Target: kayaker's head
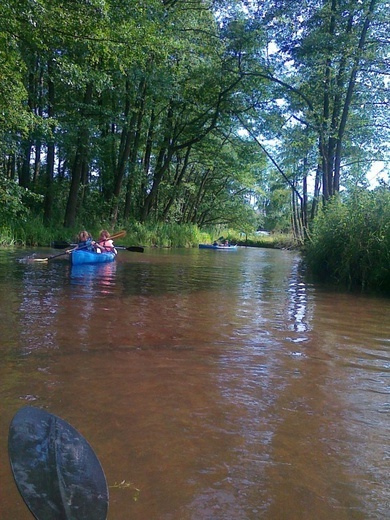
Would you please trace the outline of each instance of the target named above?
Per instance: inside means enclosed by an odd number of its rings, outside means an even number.
[[[90,239],[90,234],[85,230],[84,230],[80,232],[78,236],[78,241],[81,242],[85,242]]]
[[[103,230],[100,232],[99,239],[100,240],[108,240],[110,238],[110,234],[107,230]]]

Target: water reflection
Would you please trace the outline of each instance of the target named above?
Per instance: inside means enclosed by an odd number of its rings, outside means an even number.
[[[289,295],[288,318],[291,323],[290,329],[299,333],[307,332],[310,328],[310,323],[312,316],[312,309],[309,313],[309,288],[307,283],[305,282],[303,274],[301,271],[302,267],[302,263],[300,259],[297,259],[292,265],[292,270],[289,282],[289,287],[288,291]],[[306,337],[293,339],[296,342],[304,341]]]
[[[71,265],[70,269],[70,281],[71,285],[81,286],[88,290],[82,291],[77,294],[82,297],[91,297],[97,294],[106,296],[113,293],[115,290],[115,276],[117,267],[117,263],[113,262],[97,264]]]
[[[47,349],[57,348],[56,341],[57,331],[56,324],[59,307],[58,296],[62,292],[62,287],[57,283],[51,284],[50,280],[52,276],[56,280],[56,266],[50,267],[44,264],[35,264],[31,265],[27,265],[23,273],[22,284],[18,287],[19,291],[20,305],[17,316],[20,321],[20,331],[23,354],[29,354],[35,350],[43,347]]]

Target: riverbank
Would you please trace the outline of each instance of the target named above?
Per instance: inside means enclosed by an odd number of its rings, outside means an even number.
[[[291,234],[244,234],[234,230],[217,228],[208,230],[200,230],[197,226],[191,225],[165,224],[150,224],[132,223],[123,225],[120,229],[112,229],[109,224],[103,223],[84,225],[71,229],[60,226],[52,227],[45,226],[38,219],[34,222],[19,223],[16,225],[3,225],[0,229],[0,247],[49,247],[54,242],[61,241],[71,243],[75,242],[80,229],[87,229],[94,236],[98,236],[101,229],[107,229],[112,233],[125,229],[126,235],[120,242],[128,247],[137,245],[147,247],[178,248],[198,247],[198,243],[211,243],[217,240],[227,239],[231,243],[237,244],[240,246],[279,249],[297,249]]]

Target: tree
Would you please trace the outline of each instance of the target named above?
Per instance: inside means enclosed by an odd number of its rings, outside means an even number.
[[[250,204],[267,192],[289,189],[293,229],[299,241],[304,238],[321,196],[325,202],[344,186],[361,183],[361,172],[375,159],[382,159],[389,129],[386,112],[388,108],[388,51],[386,2],[382,0],[306,0],[268,0],[244,3],[227,0],[186,2],[151,0],[82,0],[78,2],[5,0],[0,19],[0,71],[10,82],[0,86],[0,121],[4,122],[0,134],[2,175],[46,197],[42,209],[46,225],[56,218],[71,228],[83,220],[110,220],[112,226],[132,220],[207,223],[251,218]],[[243,158],[242,151],[248,152],[249,144],[240,130],[246,128],[258,151]],[[312,179],[315,197],[310,201],[309,186]],[[262,165],[268,160],[268,173]]]
[[[315,176],[312,215],[321,192],[324,202],[339,191],[342,177],[347,178],[357,163],[367,171],[374,160],[381,158],[380,145],[388,141],[388,125],[383,111],[387,108],[388,87],[386,81],[389,71],[386,59],[388,52],[388,39],[384,36],[389,27],[386,16],[386,2],[378,0],[366,0],[359,2],[331,0],[302,2],[298,1],[268,1],[250,4],[245,24],[258,29],[268,43],[266,51],[260,45],[257,53],[240,57],[240,68],[245,78],[241,86],[241,105],[236,112],[245,128],[249,128],[260,143],[273,140],[274,148],[279,150],[275,157],[281,171],[297,172],[290,178],[293,198],[301,199],[303,221],[307,220],[307,180],[310,175]],[[237,32],[236,49],[245,38]],[[228,17],[227,27],[233,23]],[[258,63],[252,62],[256,54]]]

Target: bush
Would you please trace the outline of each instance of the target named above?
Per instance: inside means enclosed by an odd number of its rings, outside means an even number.
[[[158,247],[191,247],[197,245],[199,242],[201,234],[197,226],[191,225],[170,223],[144,224],[138,222],[134,222],[125,226],[129,236],[135,244],[146,245]]]
[[[305,255],[307,263],[312,272],[322,279],[344,285],[349,288],[360,287],[364,290],[376,290],[390,292],[390,190],[380,187],[373,191],[357,190],[350,194],[344,201],[338,196],[333,198],[318,215],[313,222],[311,239],[306,246]]]
[[[27,189],[19,186],[15,181],[0,177],[0,221],[3,225],[6,222],[20,221],[24,222],[28,221],[31,216],[30,207],[35,204],[42,204],[43,199],[42,195],[38,195]]]

